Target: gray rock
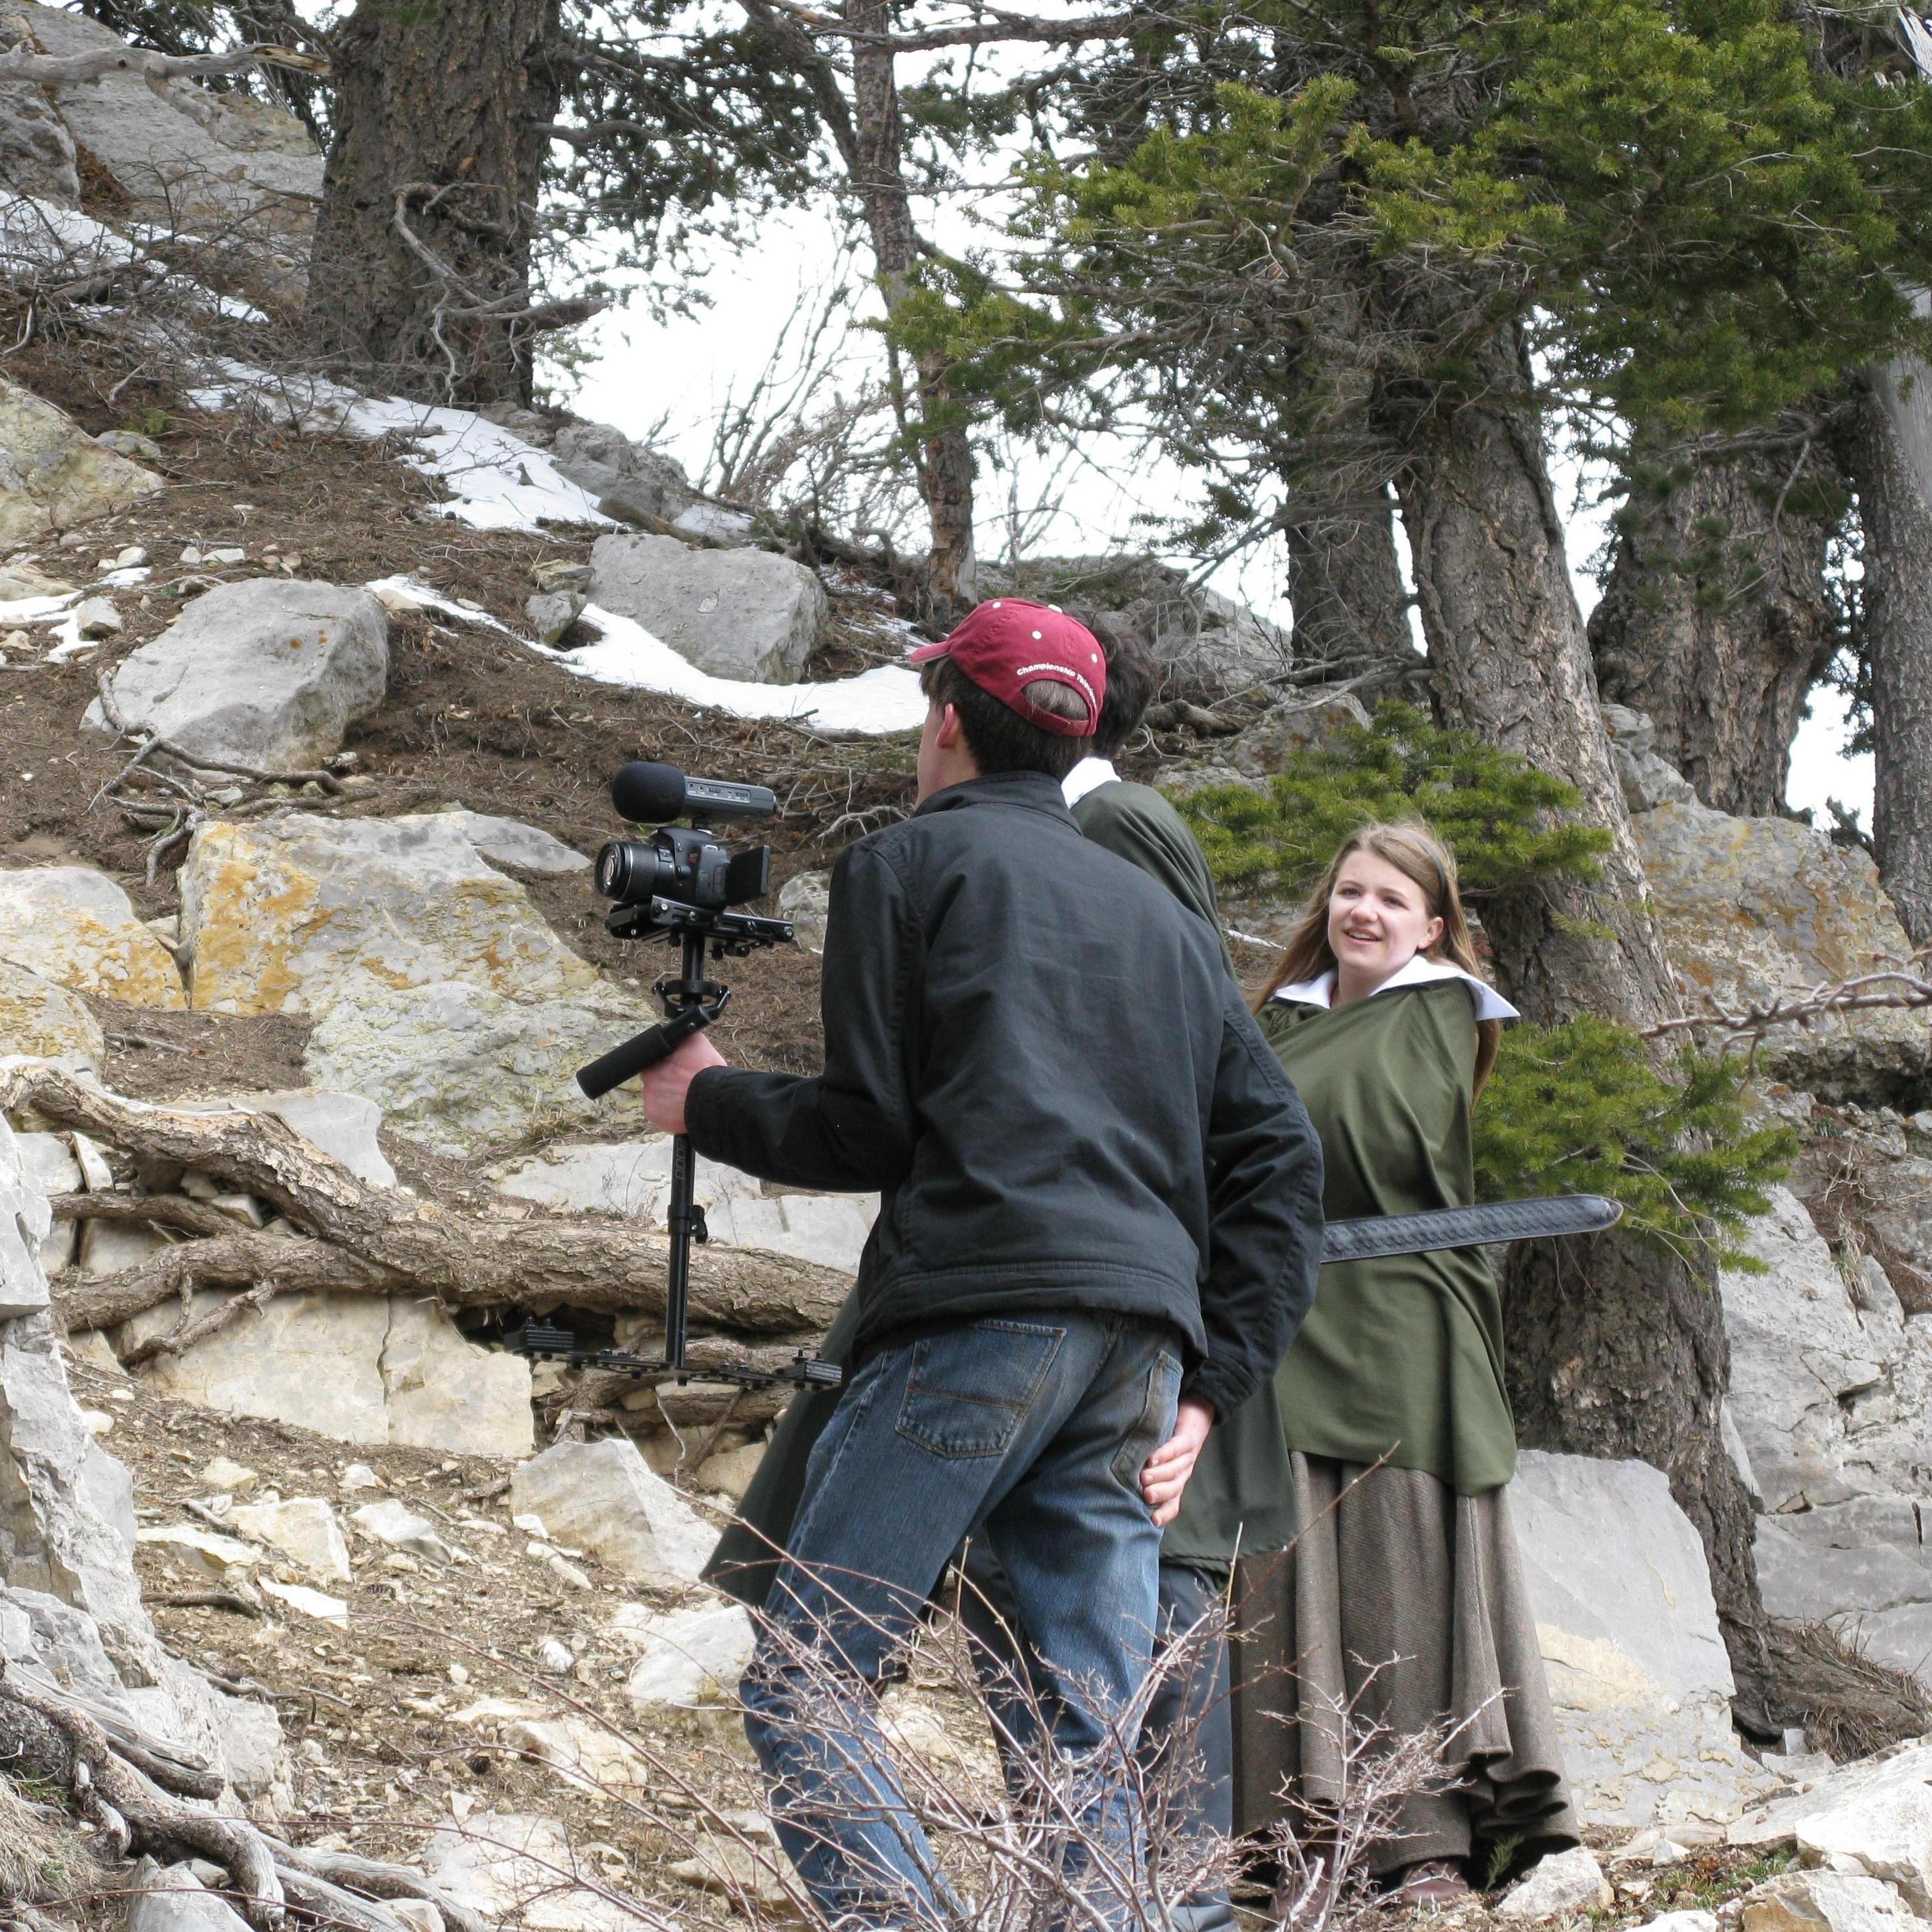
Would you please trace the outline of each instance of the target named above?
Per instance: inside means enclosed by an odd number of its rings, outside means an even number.
[[[1894,1885],[1911,1910],[1922,1917],[1932,1916],[1932,1786],[1922,1780],[1898,1780],[1880,1791],[1811,1810],[1796,1824],[1795,1834],[1800,1856],[1807,1864],[1826,1864],[1835,1874],[1868,1876]]]
[[[1869,857],[1791,819],[1732,818],[1687,802],[1662,803],[1634,817],[1633,827],[1670,959],[1694,1006],[1708,994],[1728,1010],[1810,992],[1822,982],[1851,979],[1910,958],[1912,950]],[[1766,1040],[1760,1063],[1777,1077],[1826,1099],[1916,1089],[1932,1066],[1932,1035],[1922,1013],[1882,1010],[1820,1019],[1807,1028],[1783,1028]]]
[[[58,985],[0,957],[0,1055],[46,1059],[74,1071],[94,1072],[104,1062],[106,1046],[100,1024],[81,998]]]
[[[632,1441],[611,1437],[596,1442],[560,1442],[517,1468],[512,1479],[511,1498],[513,1512],[539,1515],[551,1535],[588,1550],[616,1574],[640,1583],[675,1588],[696,1581],[717,1540],[717,1532],[700,1520],[671,1486],[650,1468]]]
[[[1318,691],[1298,692],[1292,700],[1268,712],[1230,740],[1222,748],[1227,760],[1244,774],[1258,778],[1282,771],[1295,757],[1329,745],[1346,728],[1366,727],[1370,722],[1367,710],[1352,692],[1325,693]]]
[[[1894,1887],[1874,1878],[1824,1870],[1797,1870],[1782,1874],[1754,1887],[1726,1912],[1742,1932],[1912,1932],[1917,1922]]]
[[[612,1639],[640,1653],[626,1683],[626,1695],[638,1706],[692,1706],[730,1696],[752,1659],[756,1634],[743,1606],[713,1604],[664,1615],[639,1605],[624,1605],[610,1628]]]
[[[146,1008],[182,1011],[188,1004],[173,957],[139,917],[124,889],[105,874],[86,866],[53,866],[0,871],[0,957],[61,986]]]
[[[1705,1555],[1696,1530],[1670,1496],[1666,1477],[1645,1463],[1523,1451],[1508,1493],[1576,1804],[1586,1822],[1637,1826],[1730,1819],[1777,1786],[1738,1746],[1730,1718],[1733,1681],[1713,1600]]]
[[[142,1859],[133,1874],[127,1918],[128,1932],[248,1932],[247,1922],[223,1899],[205,1888],[187,1864],[160,1868],[152,1858]]]
[[[280,1118],[321,1151],[341,1162],[361,1179],[373,1186],[390,1187],[396,1184],[395,1170],[381,1150],[377,1136],[383,1119],[381,1107],[360,1094],[302,1089],[245,1096],[233,1103],[240,1108],[270,1114]]]
[[[210,1695],[220,1736],[223,1757],[231,1784],[242,1798],[253,1799],[268,1796],[278,1785],[287,1781],[288,1763],[278,1715],[272,1706],[212,1690]]]
[[[351,1513],[351,1520],[372,1537],[386,1545],[444,1564],[454,1560],[451,1550],[430,1520],[393,1499],[385,1499],[360,1506]]]
[[[1766,1607],[1774,1616],[1800,1620],[1832,1620],[1848,1613],[1870,1613],[1916,1604],[1932,1616],[1932,1568],[1918,1552],[1886,1543],[1845,1546],[1818,1546],[1792,1534],[1780,1526],[1790,1519],[1765,1516],[1758,1520],[1754,1550]]]
[[[1612,1902],[1612,1890],[1594,1856],[1587,1846],[1580,1846],[1546,1856],[1498,1903],[1494,1916],[1505,1920],[1533,1922],[1586,1912],[1609,1906]]]
[[[571,1834],[556,1820],[527,1814],[482,1812],[462,1823],[431,1833],[423,1851],[430,1878],[452,1899],[491,1920],[513,1919],[541,1932],[634,1932],[638,1921],[629,1904],[610,1897],[608,1885],[581,1858]]]
[[[547,832],[515,820],[458,809],[438,815],[453,821],[463,836],[483,857],[495,863],[545,875],[559,876],[590,870],[592,860]]]
[[[608,495],[622,484],[630,485],[644,498],[653,491],[657,506],[648,513],[656,517],[670,514],[697,495],[681,467],[674,460],[646,446],[634,442],[611,425],[576,422],[554,431],[548,445],[554,464],[561,474],[594,496]]]
[[[82,638],[98,640],[120,632],[124,624],[112,598],[101,595],[82,598],[74,608],[70,614],[77,634]]]
[[[549,998],[513,998],[486,987],[452,980],[394,990],[363,980],[332,1000],[316,1023],[304,1049],[304,1070],[316,1084],[356,1090],[379,1101],[392,1129],[442,1154],[462,1156],[520,1138],[536,1126],[549,1130],[645,1124],[641,1101],[634,1088],[590,1102],[575,1085],[574,1070],[643,1030],[655,1018],[634,998],[598,986]]]
[[[278,1550],[310,1574],[328,1582],[347,1582],[351,1576],[346,1544],[332,1508],[320,1497],[298,1497],[284,1500],[272,1496],[257,1503],[236,1503],[230,1510],[230,1520],[242,1534]]]
[[[164,488],[160,478],[98,444],[58,408],[8,378],[0,376],[0,548],[22,545],[74,530],[80,525],[132,508]]]
[[[322,158],[300,123],[281,108],[178,79],[150,87],[136,67],[52,91],[60,116],[78,146],[86,149],[146,218],[188,228],[242,220],[282,237],[306,237],[322,189]],[[22,4],[12,10],[31,21],[33,36],[46,52],[59,56],[121,45],[112,32],[86,16],[46,5]]]
[[[1621,705],[1606,704],[1600,707],[1612,756],[1628,809],[1634,813],[1647,812],[1664,803],[1696,803],[1695,788],[1654,752],[1655,728],[1648,715]]]
[[[30,82],[16,80],[0,83],[0,181],[10,196],[29,196],[58,208],[79,209],[80,196],[76,154],[72,136],[50,103],[44,90]]]
[[[792,1256],[849,1273],[854,1273],[878,1209],[878,1196],[834,1195],[782,1187],[700,1157],[697,1164],[694,1190],[714,1242]],[[563,1143],[490,1171],[502,1192],[553,1208],[612,1214],[663,1225],[668,1195],[670,1142],[661,1136],[621,1143]]]
[[[293,579],[262,578],[220,586],[196,599],[166,631],[122,660],[111,686],[118,708],[130,724],[155,730],[194,755],[257,769],[286,770],[316,766],[339,751],[347,726],[379,706],[385,692],[388,662],[386,620],[381,603],[367,591]],[[82,720],[90,729],[106,729],[98,700]]]
[[[81,1191],[82,1180],[80,1168],[64,1136],[48,1132],[17,1133],[14,1143],[26,1175],[36,1189],[46,1196]],[[77,1249],[77,1226],[70,1221],[56,1222],[39,1243],[38,1256],[42,1270],[50,1277],[72,1262]],[[0,1201],[0,1216],[7,1212],[4,1201]]]
[[[560,590],[535,594],[526,601],[526,611],[539,640],[546,646],[556,646],[581,613],[588,599],[583,590]]]
[[[52,1221],[44,1188],[28,1169],[26,1159],[10,1126],[0,1115],[0,1320],[9,1320],[48,1308],[50,1300],[40,1252],[50,1232]]]
[[[808,872],[796,874],[782,887],[775,901],[777,916],[792,921],[796,942],[807,951],[821,955],[824,950],[829,904],[830,876],[826,872]]]
[[[1892,1754],[1844,1766],[1808,1792],[1778,1798],[1754,1810],[1731,1826],[1726,1834],[1730,1844],[1766,1849],[1796,1844],[1799,1832],[1809,1820],[1838,1814],[1849,1815],[1871,1806],[1885,1812],[1899,1792],[1910,1797],[1932,1790],[1932,1742],[1921,1742],[1901,1748]]]
[[[125,430],[115,430],[103,432],[94,439],[101,446],[135,462],[157,464],[163,460],[165,455],[160,446],[148,436]]]
[[[178,1356],[161,1356],[140,1371],[141,1378],[160,1392],[224,1412],[286,1421],[348,1442],[406,1444],[458,1454],[527,1456],[532,1444],[529,1363],[522,1357],[470,1344],[440,1307],[410,1298],[350,1294],[274,1296],[249,1321],[234,1323]],[[122,1349],[167,1328],[178,1310],[152,1310],[115,1331]],[[203,1290],[194,1300],[197,1312],[220,1306],[224,1294]]]
[[[821,633],[830,608],[824,588],[814,573],[794,560],[761,550],[692,549],[674,538],[640,535],[604,537],[592,548],[592,604],[632,619],[700,670],[722,678],[767,683],[796,682]]]

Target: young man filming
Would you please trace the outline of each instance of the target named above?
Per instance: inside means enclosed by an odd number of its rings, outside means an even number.
[[[1300,1108],[1223,968],[1214,934],[1140,871],[1080,837],[1060,790],[1098,722],[1106,666],[1090,633],[1047,607],[1009,598],[981,605],[944,642],[916,652],[928,698],[914,818],[859,841],[834,870],[824,972],[825,1072],[816,1078],[730,1070],[702,1034],[642,1078],[650,1118],[710,1158],[796,1186],[881,1191],[881,1210],[860,1267],[858,1339],[840,1403],[818,1442],[744,1696],[785,1849],[829,1916],[875,1925],[939,1923],[937,1870],[880,1752],[867,1690],[884,1677],[952,1553],[969,1534],[985,1538],[1006,1574],[1031,1642],[1056,1677],[1056,1745],[1076,1758],[1096,1751],[1147,1674],[1154,1625],[1160,1534],[1141,1475],[1157,1448],[1174,1499],[1214,1414],[1229,1412],[1274,1369],[1310,1303],[1318,1253],[1319,1152]],[[1099,1796],[1091,1827],[1108,1870],[1138,1872],[1138,1824],[1119,1793]],[[826,1713],[826,1676],[850,1685]],[[1094,1909],[1118,1918],[1130,1903],[1118,1895]]]

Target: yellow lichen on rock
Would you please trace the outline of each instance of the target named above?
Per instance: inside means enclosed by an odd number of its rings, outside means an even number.
[[[0,544],[11,546],[27,543],[130,508],[164,488],[159,476],[100,445],[57,407],[12,380],[0,376]]]
[[[107,875],[86,866],[52,866],[0,872],[0,957],[61,986],[153,1010],[182,1010],[188,1003],[173,956],[137,915],[126,892]]]
[[[78,1066],[98,1070],[104,1058],[105,1045],[102,1029],[82,1000],[64,988],[0,957],[0,1056],[17,1054],[62,1060]]]

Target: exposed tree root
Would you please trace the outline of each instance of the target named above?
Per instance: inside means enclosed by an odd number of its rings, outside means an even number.
[[[1871,1755],[1898,1742],[1922,1736],[1932,1729],[1932,1698],[1919,1677],[1884,1666],[1867,1655],[1856,1642],[1822,1622],[1791,1622],[1770,1620],[1766,1634],[1772,1715],[1784,1724],[1804,1728],[1809,1743],[1842,1762]]]
[[[502,1219],[461,1214],[401,1190],[370,1186],[272,1114],[174,1112],[121,1098],[44,1063],[20,1061],[0,1070],[0,1109],[32,1111],[52,1126],[79,1130],[130,1154],[202,1171],[262,1199],[314,1238],[301,1240],[229,1224],[218,1232],[180,1196],[64,1196],[60,1212],[72,1218],[88,1216],[90,1202],[112,1202],[113,1218],[148,1218],[197,1235],[116,1275],[65,1285],[56,1307],[68,1328],[110,1326],[197,1288],[274,1283],[289,1291],[431,1294],[451,1307],[570,1306],[602,1311],[662,1310],[667,1244],[663,1237],[631,1221],[582,1216]],[[821,1330],[830,1324],[850,1285],[839,1271],[761,1251],[710,1246],[693,1254],[692,1317],[720,1328],[770,1334]],[[153,1214],[122,1205],[153,1199]]]

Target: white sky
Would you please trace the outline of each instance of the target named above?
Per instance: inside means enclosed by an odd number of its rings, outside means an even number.
[[[710,452],[712,427],[734,384],[741,390],[764,368],[800,293],[821,289],[832,269],[838,241],[830,219],[810,210],[796,210],[765,224],[756,253],[718,262],[704,284],[710,304],[692,317],[656,322],[640,306],[607,312],[584,332],[596,354],[571,401],[578,412],[640,436],[663,422],[658,441],[698,478]],[[1146,548],[1135,520],[1144,514],[1168,514],[1186,506],[1190,480],[1174,466],[1117,445],[1084,452],[1087,459],[1054,490],[1064,500],[1029,546],[1034,555],[1087,554]],[[1870,756],[1846,757],[1845,701],[1834,692],[1819,690],[1795,744],[1788,802],[1828,824],[1825,801],[1835,796],[1868,824],[1874,782]],[[1270,548],[1217,572],[1216,586],[1281,622],[1286,619],[1282,560]],[[1596,584],[1581,568],[1602,542],[1603,517],[1588,510],[1571,515],[1567,530],[1573,581],[1586,614],[1597,600]],[[982,471],[979,489],[980,554],[992,557],[1006,554],[1008,480]],[[1048,488],[1042,465],[1024,460],[1016,472],[1022,504],[1036,503]],[[1576,472],[1558,466],[1558,500],[1568,512],[1575,491]]]

